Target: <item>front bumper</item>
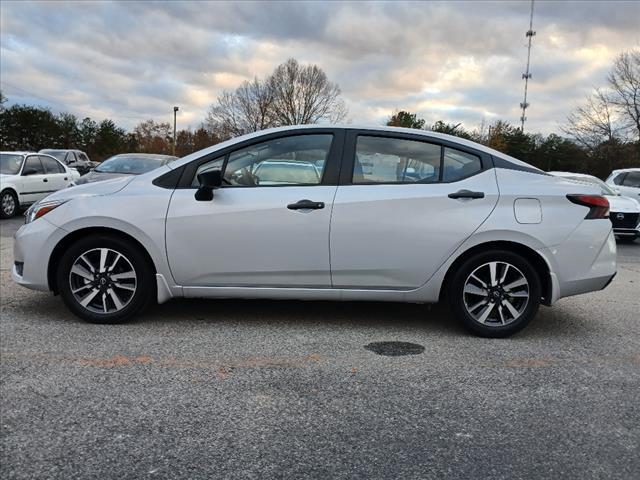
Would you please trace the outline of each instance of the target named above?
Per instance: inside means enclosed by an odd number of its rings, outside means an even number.
[[[14,237],[14,263],[12,269],[12,279],[20,285],[33,290],[49,291],[48,276],[48,263],[54,248],[67,232],[49,222],[44,218],[40,218],[31,223],[23,225],[16,233]]]

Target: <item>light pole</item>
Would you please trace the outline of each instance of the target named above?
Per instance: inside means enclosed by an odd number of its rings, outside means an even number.
[[[173,154],[175,157],[176,149],[176,118],[177,112],[179,109],[178,105],[173,107],[174,117],[173,137]]]

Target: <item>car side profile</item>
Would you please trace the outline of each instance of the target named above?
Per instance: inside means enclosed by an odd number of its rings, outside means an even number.
[[[77,169],[81,175],[85,175],[99,164],[90,160],[87,154],[79,150],[67,149],[43,149],[38,152],[40,153],[44,153],[54,157],[69,167]]]
[[[49,155],[30,152],[0,152],[0,218],[9,218],[17,214],[21,209],[38,201],[53,192],[65,188],[80,177],[79,172],[63,164],[53,157]]]
[[[127,153],[115,155],[105,160],[87,174],[74,182],[73,185],[79,185],[112,179],[114,178],[132,175],[139,175],[148,172],[177,159],[179,157],[158,154],[138,153]]]
[[[177,297],[387,301],[425,303],[448,301],[456,317],[474,334],[501,338],[522,329],[535,315],[540,304],[551,305],[561,298],[606,288],[616,272],[616,245],[608,215],[608,202],[598,188],[552,176],[513,158],[467,140],[431,132],[386,127],[296,126],[267,130],[226,141],[141,175],[78,186],[54,194],[28,209],[26,223],[15,235],[13,280],[28,288],[59,293],[71,312],[94,323],[118,323],[130,319],[153,301],[161,303]],[[319,175],[301,174],[303,162],[315,168]]]

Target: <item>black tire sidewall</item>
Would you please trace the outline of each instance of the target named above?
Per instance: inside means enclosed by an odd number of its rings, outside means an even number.
[[[3,210],[0,203],[0,218],[6,219],[11,218],[16,215],[19,211],[20,207],[18,199],[16,193],[9,189],[7,189],[0,192],[0,202],[4,196],[8,193],[13,197],[15,205],[14,212],[10,215],[6,215]]]
[[[469,330],[475,334],[486,337],[498,338],[509,336],[521,330],[533,319],[539,308],[541,296],[541,283],[539,275],[530,262],[520,255],[506,250],[492,250],[474,255],[465,261],[457,270],[452,279],[449,300],[452,309],[456,317]],[[464,283],[473,270],[482,265],[492,261],[506,262],[516,267],[524,274],[529,284],[529,290],[530,296],[524,312],[515,322],[504,326],[491,326],[480,324],[468,313],[464,305],[463,295]]]
[[[86,321],[93,323],[107,324],[122,323],[128,320],[146,307],[155,296],[155,274],[148,261],[138,247],[125,239],[108,235],[92,235],[75,242],[69,247],[60,260],[56,274],[58,290],[65,304],[75,315]],[[82,254],[94,248],[109,248],[123,254],[131,263],[136,273],[137,279],[137,289],[131,301],[120,311],[108,314],[98,314],[90,311],[81,306],[72,294],[68,279],[70,271],[75,260]]]

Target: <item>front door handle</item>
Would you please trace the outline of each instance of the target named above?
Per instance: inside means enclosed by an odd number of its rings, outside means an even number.
[[[297,202],[293,203],[287,205],[287,208],[291,210],[302,210],[309,209],[314,210],[319,209],[323,209],[325,206],[324,202],[317,202],[306,199],[304,199]]]
[[[48,182],[48,180],[49,179],[45,178],[44,177],[43,182]]]
[[[447,197],[454,199],[465,199],[463,198],[472,199],[481,199],[485,196],[484,192],[478,192],[466,190],[462,189],[454,193],[450,193]]]

